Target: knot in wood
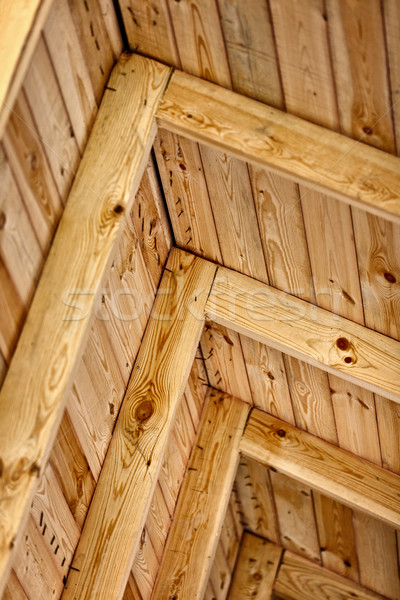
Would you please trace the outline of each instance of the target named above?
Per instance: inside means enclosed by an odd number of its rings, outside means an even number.
[[[286,431],[283,429],[278,429],[277,431],[277,435],[282,438],[286,436]]]
[[[137,420],[142,421],[142,422],[150,418],[154,411],[153,405],[151,401],[149,400],[145,400],[137,407],[135,415]]]
[[[350,343],[345,337],[341,337],[337,339],[336,344],[339,349],[343,351],[348,351],[350,347]]]

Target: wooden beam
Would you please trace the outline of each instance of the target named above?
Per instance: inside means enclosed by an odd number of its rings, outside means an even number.
[[[174,71],[167,93],[157,112],[157,116],[160,126],[204,144],[210,145],[244,160],[264,167],[382,217],[400,222],[400,159],[370,146],[363,144],[309,122],[180,71]]]
[[[0,574],[7,572],[12,547],[26,511],[35,485],[55,436],[74,371],[89,331],[103,277],[108,271],[121,220],[139,185],[155,134],[154,113],[167,84],[170,73],[169,68],[138,56],[124,56],[114,69],[89,141],[83,157],[52,247],[33,300],[30,311],[0,395],[0,493],[1,501],[0,524]],[[84,311],[73,307],[84,303]]]
[[[0,14],[0,62],[1,66],[0,77],[0,139],[2,138],[7,121],[29,65],[48,13],[53,0],[18,0],[11,2],[2,2]]]
[[[200,425],[199,434],[195,443],[184,483],[180,493],[172,526],[168,538],[153,594],[153,598],[173,598],[177,600],[202,600],[207,584],[230,496],[239,458],[239,444],[247,418],[249,406],[234,398],[213,390],[208,397]]]
[[[114,600],[122,598],[144,526],[148,510],[157,481],[165,447],[177,405],[186,384],[204,324],[204,307],[216,270],[215,266],[185,252],[173,249],[170,255],[116,425],[112,439],[88,514],[63,595],[63,600],[103,598]]]
[[[270,600],[272,594],[273,586],[280,563],[283,550],[281,547],[265,539],[257,536],[246,531],[243,536],[230,590],[229,595],[229,600]]]
[[[281,565],[274,586],[274,598],[281,600],[347,600],[351,598],[355,600],[387,600],[382,596],[354,582],[324,568],[302,557],[297,556],[289,551],[285,551]]]
[[[318,491],[350,507],[362,510],[396,528],[400,528],[400,476],[354,455],[317,437],[288,424],[255,408],[248,421],[240,447],[241,452],[248,457],[261,463],[272,467]]]
[[[208,319],[320,368],[388,398],[396,402],[400,403],[400,342],[283,292],[221,266],[218,271],[206,308],[206,314]]]

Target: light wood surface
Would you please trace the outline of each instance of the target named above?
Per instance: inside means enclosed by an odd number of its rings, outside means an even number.
[[[205,409],[183,488],[180,495],[171,531],[168,540],[153,594],[155,598],[198,599],[202,599],[206,587],[229,499],[239,457],[238,449],[248,412],[247,405],[231,397],[215,391],[211,391]]]
[[[80,599],[107,596],[110,600],[122,597],[144,525],[161,466],[161,462],[177,406],[187,380],[204,323],[204,306],[215,272],[215,266],[177,250],[173,250],[170,256],[128,387],[107,455],[84,527],[63,596],[64,600],[75,599],[78,589]]]
[[[347,600],[352,597],[355,600],[384,600],[384,597],[358,585],[345,578],[338,575],[290,552],[285,552],[283,558],[274,586],[274,591],[277,597],[281,600],[324,600]]]
[[[310,434],[302,431],[254,408],[247,424],[241,444],[241,451],[248,457],[275,468],[301,482],[345,504],[359,509],[395,527],[400,526],[400,504],[398,491],[400,480],[398,476]]]
[[[110,84],[114,89],[107,92],[65,211],[33,301],[30,312],[0,396],[0,423],[1,453],[3,463],[2,480],[1,551],[0,570],[4,574],[10,555],[10,544],[17,534],[39,471],[43,467],[42,458],[53,442],[62,413],[61,409],[78,359],[89,331],[97,293],[103,276],[109,264],[121,218],[126,207],[140,181],[154,134],[154,111],[168,79],[169,69],[135,56],[128,59],[124,58],[115,69]],[[86,316],[72,307],[71,295],[82,289],[89,291]],[[128,143],[120,145],[125,136],[129,137]]]
[[[229,600],[269,600],[271,597],[273,585],[279,566],[282,553],[282,548],[273,543],[266,540],[245,532],[242,539],[240,551],[229,595]]]
[[[256,281],[250,278],[221,267],[218,271],[206,309],[207,318],[309,363],[398,402],[400,401],[400,343],[348,320]]]
[[[3,2],[0,13],[0,29],[2,33],[0,45],[0,64],[2,65],[0,81],[0,138],[1,138],[15,99],[18,93],[29,65],[44,23],[53,0],[18,0],[14,2]]]
[[[237,157],[268,168],[340,199],[370,212],[399,222],[400,212],[399,191],[400,187],[399,162],[397,158],[361,144],[357,144],[345,137],[268,106],[179,71],[175,71],[163,101],[157,113],[158,121],[162,127],[230,153]]]

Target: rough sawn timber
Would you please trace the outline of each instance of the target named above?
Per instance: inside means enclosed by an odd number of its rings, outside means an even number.
[[[240,445],[241,452],[247,457],[274,468],[318,491],[351,507],[364,511],[396,528],[400,528],[400,476],[384,469],[334,445],[284,422],[258,409],[253,409]]]
[[[154,113],[169,79],[170,69],[140,56],[123,56],[114,69],[56,235],[33,300],[30,311],[0,395],[0,445],[1,469],[0,492],[1,501],[0,524],[0,572],[4,583],[12,547],[22,526],[39,473],[43,468],[54,439],[75,369],[91,326],[91,319],[97,304],[103,278],[110,264],[121,220],[139,185],[155,135]]]
[[[161,127],[211,146],[249,162],[264,167],[365,210],[400,223],[400,159],[312,123],[180,71],[175,71],[163,100],[157,112],[157,118]]]
[[[186,384],[204,324],[204,308],[217,266],[177,249],[172,249],[132,374],[105,461],[64,591],[63,600],[103,598],[118,600],[122,598],[142,532],[162,462],[163,454],[178,402]]]
[[[206,308],[207,319],[229,328],[356,384],[386,397],[395,402],[400,403],[400,342],[300,299],[224,267],[219,267]]]

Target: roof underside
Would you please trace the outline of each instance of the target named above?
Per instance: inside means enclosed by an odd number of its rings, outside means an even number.
[[[367,170],[346,193],[344,179],[353,164],[373,164],[396,173],[400,134],[400,4],[395,0],[234,0],[55,0],[41,4],[27,31],[24,60],[16,61],[0,116],[4,132],[0,149],[0,379],[5,381],[0,402],[0,418],[7,439],[1,452],[6,494],[19,493],[19,472],[27,470],[32,493],[16,524],[6,511],[1,514],[2,554],[11,556],[2,599],[99,598],[88,583],[81,595],[72,589],[81,565],[92,552],[82,533],[83,527],[119,529],[142,504],[138,545],[123,548],[130,574],[126,590],[105,588],[109,597],[129,600],[213,598],[346,599],[400,598],[397,520],[367,506],[303,469],[290,454],[257,461],[243,448],[249,421],[260,412],[279,419],[278,437],[294,436],[313,458],[314,443],[327,442],[317,460],[334,473],[339,448],[356,457],[385,470],[370,473],[400,474],[400,395],[398,381],[400,326],[400,233],[398,196],[384,204],[385,181]],[[225,320],[211,317],[209,296],[223,267],[287,294],[289,304],[297,299],[325,310],[344,362],[357,363],[339,316],[362,326],[360,335],[378,332],[369,347],[370,365],[348,376],[313,346],[308,328],[281,342],[256,333],[231,310]],[[182,125],[168,126],[168,94],[178,70],[216,84],[212,102],[223,87],[305,120],[293,123],[293,139],[278,140],[262,122],[251,138],[231,139],[229,125],[214,132],[213,114],[183,114]],[[142,384],[140,370],[148,372],[151,393],[165,384],[168,391],[160,401],[168,416],[154,425],[155,448],[134,444],[151,470],[147,495],[139,498],[146,476],[129,471],[133,493],[125,497],[120,519],[108,521],[99,510],[102,496],[125,496],[123,480],[107,492],[115,460],[113,446],[123,445],[129,403]],[[35,313],[34,293],[53,270],[60,277],[55,286],[82,334],[66,327],[76,342],[49,368],[31,374],[33,360],[21,335],[50,308]],[[210,281],[203,301],[206,321],[199,329],[195,348],[184,342],[194,326],[186,315],[184,331],[172,335],[162,317],[153,335],[151,313],[155,298],[162,304],[161,276],[166,297],[198,281]],[[124,97],[109,76],[124,49],[163,63],[153,67],[151,77]],[[190,526],[212,542],[209,553],[185,578],[196,536],[189,539]],[[259,135],[271,136],[279,155],[265,161],[250,144]],[[317,146],[323,166],[334,149],[340,158],[318,178],[307,165]],[[56,412],[47,401],[70,362],[72,366]],[[77,256],[86,270],[78,271],[73,288],[67,287],[71,256]],[[380,381],[382,356],[389,352],[394,381]],[[151,147],[151,133],[158,103],[165,92],[164,113]],[[60,238],[73,220],[82,224],[83,237]],[[141,398],[144,422],[155,411],[149,391]],[[55,416],[37,455],[32,450],[53,411]],[[281,168],[300,136],[305,150]],[[17,380],[27,380],[25,397],[9,395]],[[312,308],[309,327],[322,327],[322,312]],[[96,147],[105,158],[91,174]],[[165,350],[167,368],[151,371]],[[10,13],[7,24],[20,32],[21,23]],[[108,213],[100,211],[103,188],[108,196]],[[188,552],[187,562],[173,563],[181,549]],[[203,498],[189,495],[200,486],[209,489]],[[363,154],[366,144],[382,151],[375,156]],[[185,269],[191,274],[188,282],[174,283]],[[99,107],[104,94],[114,112]],[[139,151],[129,140],[140,131]],[[20,466],[9,476],[7,459]],[[102,571],[93,559],[86,572]],[[306,128],[310,122],[322,126],[316,133]],[[271,289],[254,287],[255,298]],[[247,131],[245,113],[237,131]],[[65,253],[56,268],[57,247]],[[291,319],[306,324],[307,313]],[[329,130],[343,134],[343,138],[329,138]],[[140,101],[140,120],[132,115]],[[344,135],[356,141],[344,147]],[[271,111],[271,124],[281,118]],[[92,129],[97,137],[86,145]],[[174,246],[189,254],[174,254]],[[42,377],[46,390],[35,384]]]

